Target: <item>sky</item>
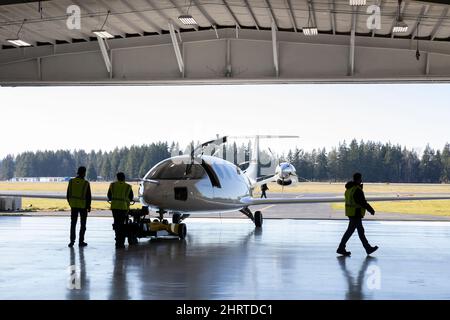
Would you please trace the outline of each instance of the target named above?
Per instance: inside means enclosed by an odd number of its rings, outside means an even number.
[[[0,158],[25,151],[69,149],[102,150],[110,151],[117,147],[146,144],[159,141],[179,141],[182,147],[192,140],[203,142],[220,135],[251,135],[255,134],[298,135],[298,139],[280,139],[265,141],[262,146],[280,154],[296,147],[308,150],[324,147],[328,150],[344,141],[350,142],[352,138],[392,143],[416,149],[420,153],[428,143],[434,148],[442,149],[446,142],[450,142],[450,84],[313,84],[285,85],[271,85],[171,86],[85,87],[0,87],[0,108],[1,112],[0,137]]]

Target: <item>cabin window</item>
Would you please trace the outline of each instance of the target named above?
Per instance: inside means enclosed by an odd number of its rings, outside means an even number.
[[[201,164],[179,163],[175,163],[171,161],[168,161],[161,164],[149,173],[146,178],[148,179],[163,180],[183,180],[200,179],[202,178],[207,174]]]

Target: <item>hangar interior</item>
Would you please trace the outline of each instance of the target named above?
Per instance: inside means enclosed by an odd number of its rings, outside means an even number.
[[[54,86],[236,84],[449,82],[450,78],[450,6],[443,1],[381,0],[70,0],[24,1],[6,0],[0,3],[0,86]],[[272,219],[267,222],[264,231],[256,229],[245,219],[205,219],[194,222],[187,240],[142,242],[121,252],[113,249],[110,219],[90,218],[89,229],[92,241],[88,248],[68,249],[65,245],[69,221],[60,217],[3,217],[0,227],[0,282],[2,299],[421,299],[449,299],[449,222],[412,222],[408,223],[369,221],[367,229],[383,250],[380,258],[370,258],[356,248],[351,259],[337,258],[332,248],[345,227],[346,221]],[[358,246],[358,239],[354,236],[351,245]]]
[[[52,0],[48,1],[3,1],[0,7],[0,84],[6,86],[35,85],[156,84],[285,83],[316,82],[363,82],[448,81],[450,73],[450,26],[449,7],[444,1],[382,0],[357,1],[353,0],[137,0],[133,1],[119,0]],[[11,40],[23,40],[27,45],[13,44]],[[181,18],[186,15],[194,20],[189,24]],[[365,4],[351,6],[352,2]],[[421,56],[415,57],[417,49]],[[80,19],[77,27],[77,14]]]

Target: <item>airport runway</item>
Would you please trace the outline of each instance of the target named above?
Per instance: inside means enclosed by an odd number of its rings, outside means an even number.
[[[115,251],[111,218],[89,218],[86,237],[89,246],[83,249],[67,249],[69,222],[68,217],[0,217],[0,299],[450,299],[450,222],[428,222],[366,221],[366,232],[371,244],[380,246],[380,250],[371,258],[367,258],[355,233],[347,248],[353,252],[351,258],[339,258],[335,253],[336,246],[346,227],[346,221],[273,219],[265,221],[262,231],[256,231],[249,219],[187,219],[188,237],[183,241],[170,239],[154,240],[141,240],[138,246]]]
[[[322,203],[314,204],[294,204],[272,205],[252,206],[251,211],[262,210],[264,218],[273,219],[303,219],[346,220],[343,210],[334,210],[330,204]],[[450,216],[438,216],[418,214],[406,214],[383,212],[377,211],[374,217],[367,213],[365,220],[383,221],[387,220],[404,221],[450,221]],[[28,212],[0,212],[0,216],[66,216],[70,216],[70,211],[50,212]],[[289,193],[268,193],[269,197],[277,198],[304,197],[328,197],[339,196],[342,194],[328,193],[299,194]],[[216,214],[208,214],[207,218],[242,218],[245,216],[236,210],[235,212]],[[90,216],[105,217],[111,217],[111,210],[98,210],[90,213]],[[193,214],[192,217],[206,217],[203,215]],[[387,196],[393,196],[393,194],[383,194]],[[373,204],[376,210],[376,203]],[[153,216],[157,216],[154,212]],[[375,194],[379,196],[382,194]]]

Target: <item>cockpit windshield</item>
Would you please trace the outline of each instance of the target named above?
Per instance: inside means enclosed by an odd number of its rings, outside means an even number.
[[[200,164],[194,164],[179,162],[181,163],[176,163],[172,161],[168,161],[162,163],[146,175],[146,179],[165,180],[181,180],[200,179],[207,174]]]

